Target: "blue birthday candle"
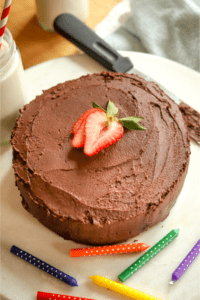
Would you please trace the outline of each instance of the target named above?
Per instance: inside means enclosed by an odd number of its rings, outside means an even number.
[[[39,268],[43,271],[66,283],[70,285],[71,286],[78,286],[76,279],[63,272],[38,258],[27,252],[13,245],[10,250],[10,252],[26,261],[35,266]]]

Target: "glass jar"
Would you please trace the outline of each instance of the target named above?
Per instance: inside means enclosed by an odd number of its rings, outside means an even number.
[[[47,31],[54,31],[53,23],[56,18],[57,17],[61,14],[65,13],[69,13],[72,14],[84,22],[88,16],[89,12],[89,1],[87,0],[36,0],[37,6],[38,12],[37,10],[37,15],[39,23],[42,28]]]
[[[26,103],[27,97],[25,89],[25,76],[20,53],[10,32],[6,27],[3,37],[2,45],[0,49],[0,107],[1,137],[1,145],[9,142],[12,129],[14,125],[16,119],[19,114],[19,109],[23,107]]]

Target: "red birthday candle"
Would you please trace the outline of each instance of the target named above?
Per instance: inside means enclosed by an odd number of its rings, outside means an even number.
[[[37,293],[37,300],[59,300],[63,299],[68,300],[95,300],[93,299],[84,298],[77,296],[70,296],[58,294],[52,293],[40,292],[39,290]]]
[[[134,252],[141,252],[149,248],[149,245],[147,245],[143,243],[135,243],[131,244],[127,244],[117,245],[107,246],[93,247],[85,248],[71,249],[70,251],[70,255],[71,257],[90,256],[98,255],[115,254],[125,253]]]

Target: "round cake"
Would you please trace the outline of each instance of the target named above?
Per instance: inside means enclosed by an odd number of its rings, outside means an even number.
[[[21,194],[23,206],[44,225],[64,238],[90,245],[98,245],[119,243],[137,235],[166,218],[175,202],[184,182],[189,163],[190,147],[188,132],[178,105],[161,90],[156,83],[146,81],[135,75],[107,72],[89,75],[60,84],[45,91],[22,109],[14,127],[11,140],[13,151],[13,164],[17,186]],[[92,108],[92,102],[98,103],[102,107],[106,109],[109,100],[115,103],[119,110],[119,117],[136,116],[144,117],[140,124],[147,130],[139,131],[131,130],[124,128],[124,135],[119,141],[101,151],[96,155],[89,157],[84,154],[83,148],[72,148],[72,137],[71,130],[73,125],[83,113]]]

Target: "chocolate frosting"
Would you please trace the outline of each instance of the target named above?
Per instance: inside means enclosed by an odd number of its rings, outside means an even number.
[[[186,124],[190,138],[194,140],[196,143],[200,144],[200,113],[195,110],[185,103],[183,102],[182,101],[179,105],[179,108],[182,114]]]
[[[45,225],[65,238],[89,244],[106,244],[123,241],[139,233],[149,227],[164,219],[173,205],[182,186],[188,166],[190,153],[188,133],[181,113],[176,103],[172,100],[155,84],[133,75],[107,72],[84,76],[76,80],[69,81],[45,91],[21,110],[21,114],[15,125],[12,135],[13,157],[13,163],[16,179],[16,183],[23,197],[23,206]],[[91,157],[85,155],[82,148],[78,149],[72,147],[71,142],[72,138],[71,129],[74,123],[84,112],[92,107],[92,101],[106,109],[109,99],[119,108],[119,118],[129,116],[140,116],[145,118],[139,123],[147,129],[142,131],[125,130],[123,137],[116,143]]]

